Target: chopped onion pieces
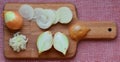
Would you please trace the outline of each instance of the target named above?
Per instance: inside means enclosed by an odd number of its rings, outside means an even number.
[[[28,40],[25,35],[20,34],[20,32],[16,32],[18,33],[15,33],[13,38],[10,38],[9,43],[9,44],[13,49],[14,51],[19,52],[21,51],[19,50],[25,50],[26,48],[26,44]]]

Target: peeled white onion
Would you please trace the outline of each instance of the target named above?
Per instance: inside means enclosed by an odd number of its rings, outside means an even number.
[[[53,42],[52,41],[52,33],[49,31],[45,31],[47,32],[42,32],[44,33],[40,34],[37,40],[37,44],[38,52],[41,53],[48,50],[52,47]]]
[[[65,56],[68,49],[69,45],[69,41],[66,35],[60,32],[58,32],[54,35],[53,44],[54,48],[58,51],[64,54]]]

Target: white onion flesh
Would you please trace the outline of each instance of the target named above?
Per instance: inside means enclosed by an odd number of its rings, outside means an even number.
[[[46,9],[36,8],[35,11],[35,15],[34,15],[36,19],[35,19],[38,26],[42,29],[48,29],[53,23],[55,19],[55,17],[54,19],[55,15],[54,11],[50,10],[51,9]]]
[[[48,50],[52,47],[53,42],[52,41],[52,33],[49,31],[45,31],[47,32],[42,32],[44,33],[40,34],[37,40],[37,44],[38,52],[41,53]]]
[[[69,45],[69,41],[66,35],[60,32],[58,32],[54,35],[53,44],[54,48],[58,51],[64,54],[65,56],[68,49]]]
[[[19,9],[19,12],[22,17],[28,20],[31,20],[32,19],[34,15],[34,11],[32,7],[30,5],[26,4],[22,5]]]
[[[21,51],[19,50],[25,50],[26,48],[26,44],[28,41],[28,40],[25,35],[20,34],[20,32],[16,32],[18,33],[15,33],[13,38],[10,38],[9,43],[9,44],[13,49],[14,51],[19,52]]]
[[[55,19],[58,19],[60,23],[61,23],[65,24],[70,22],[72,20],[73,14],[72,16],[72,11],[67,7],[60,7],[56,12],[56,14],[57,18]]]
[[[19,10],[20,15],[24,18],[28,20],[35,20],[37,25],[42,29],[48,29],[51,25],[56,24],[59,22],[63,24],[65,24],[69,23],[72,19],[73,15],[72,16],[72,11],[67,7],[61,7],[56,10],[58,11],[50,9],[37,8],[33,9],[30,5],[25,4],[21,6]]]

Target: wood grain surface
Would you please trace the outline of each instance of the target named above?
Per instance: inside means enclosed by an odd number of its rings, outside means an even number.
[[[59,7],[63,7],[64,6],[68,7],[72,10],[73,14],[73,18],[71,23],[64,25],[66,24],[61,24],[59,23],[55,25],[52,25],[49,29],[45,30],[40,29],[34,21],[28,21],[24,19],[24,25],[20,31],[21,33],[26,35],[29,39],[27,46],[27,49],[24,51],[22,51],[18,53],[13,51],[11,47],[8,44],[9,40],[13,35],[14,33],[9,31],[5,25],[4,26],[4,53],[6,58],[35,58],[40,59],[38,58],[43,59],[64,59],[71,58],[75,56],[76,52],[80,52],[78,51],[77,50],[77,44],[80,42],[76,41],[75,41],[70,38],[68,30],[70,25],[75,23],[79,23],[83,25],[85,25],[91,29],[84,39],[114,39],[116,36],[116,24],[113,22],[100,22],[96,21],[92,22],[86,22],[78,20],[75,6],[73,4],[69,3],[28,3],[34,8],[42,8],[53,9],[55,10],[59,8]],[[57,51],[52,47],[52,49],[49,49],[51,50],[45,52],[40,55],[39,55],[36,47],[36,43],[37,37],[43,32],[48,30],[51,31],[53,34],[57,32],[62,32],[67,35],[67,36],[69,39],[70,46],[69,47],[66,55],[65,56],[59,52]],[[4,8],[4,11],[18,11],[18,10],[22,4],[25,4],[23,3],[7,3]]]

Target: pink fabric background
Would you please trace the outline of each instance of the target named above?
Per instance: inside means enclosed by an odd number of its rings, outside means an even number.
[[[119,33],[120,29],[119,30],[120,26],[120,0],[18,0],[20,1],[16,0],[0,0],[0,15],[3,10],[3,6],[4,8],[5,3],[10,2],[29,2],[33,3],[37,2],[41,3],[46,2],[70,2],[74,4],[75,4],[75,5],[77,9],[78,17],[80,20],[89,21],[98,20],[102,20],[101,23],[104,20],[108,21],[112,20],[117,23],[118,27],[118,36],[115,40],[95,41],[81,41],[79,44],[77,53],[75,57],[71,59],[65,60],[40,60],[32,59],[34,60],[30,59],[18,60],[13,60],[5,59],[3,52],[3,47],[4,49],[3,42],[3,21],[0,17],[0,62],[40,62],[38,61],[45,62],[120,62],[120,37]]]

